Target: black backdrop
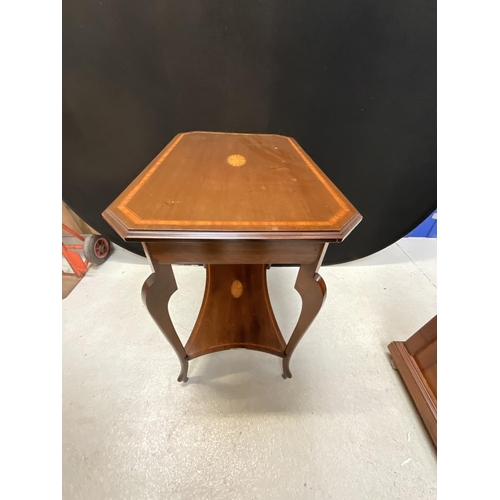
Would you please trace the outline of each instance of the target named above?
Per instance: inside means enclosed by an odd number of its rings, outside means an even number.
[[[394,0],[130,0],[64,0],[63,6],[63,199],[85,221],[123,247],[141,254],[140,245],[124,243],[99,215],[177,132],[196,130],[283,134],[294,137],[364,216],[364,220],[341,245],[330,245],[325,264],[339,263],[363,257],[381,249],[408,233],[436,208],[436,1]]]

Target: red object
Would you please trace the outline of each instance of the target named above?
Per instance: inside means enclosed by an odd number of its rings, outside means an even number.
[[[108,255],[109,251],[109,244],[105,237],[100,237],[94,244],[93,249],[94,253],[97,257],[102,259],[106,257]]]
[[[83,249],[83,245],[67,245],[62,242],[62,253],[65,258],[73,270],[75,275],[79,278],[83,277],[86,273],[88,269],[89,261],[83,258],[75,251],[72,249]],[[71,229],[64,224],[62,224],[63,230],[69,233],[83,242],[85,240],[82,236]],[[71,273],[64,273],[62,274],[69,275],[74,275]]]

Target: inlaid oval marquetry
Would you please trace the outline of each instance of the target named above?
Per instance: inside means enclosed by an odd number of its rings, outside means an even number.
[[[238,280],[233,281],[233,282],[231,286],[231,293],[233,296],[233,297],[237,298],[241,297],[241,296],[243,292],[243,287],[242,283]]]
[[[246,163],[246,159],[244,156],[237,154],[233,154],[235,155],[230,155],[227,159],[228,164],[232,166],[238,167],[242,166]]]

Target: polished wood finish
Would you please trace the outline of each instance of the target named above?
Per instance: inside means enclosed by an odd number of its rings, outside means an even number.
[[[242,241],[238,240],[218,241],[202,241],[198,240],[176,241],[169,240],[160,242],[154,241],[147,242],[149,250],[159,262],[182,264],[301,264],[316,262],[318,253],[324,248],[324,243],[313,241],[273,241]]]
[[[241,239],[248,239],[248,233],[269,234],[286,232],[291,240],[308,232],[327,241],[341,241],[360,220],[358,212],[337,188],[292,138],[277,135],[192,132],[177,135],[103,214],[108,223],[126,240],[144,240],[146,231],[150,238],[163,239],[172,237],[171,231],[177,232],[175,238],[201,231],[205,239],[208,231],[211,236],[230,231],[232,240],[242,232]]]
[[[326,297],[326,285],[323,279],[317,272],[319,269],[328,245],[326,243],[313,264],[305,264],[301,265],[296,282],[295,288],[299,293],[302,299],[302,309],[296,326],[292,334],[284,353],[283,368],[283,378],[291,378],[292,376],[289,366],[291,356],[298,343],[313,321],[319,312]]]
[[[290,359],[299,342],[320,310],[326,296],[326,286],[318,271],[328,245],[312,242],[301,242],[301,247],[309,246],[308,252],[304,247],[304,255],[314,255],[300,266],[295,287],[302,297],[302,309],[296,326],[287,345],[284,340],[273,313],[267,289],[266,274],[269,266],[265,264],[268,254],[263,252],[258,264],[206,264],[206,287],[201,309],[192,333],[184,348],[175,330],[168,311],[168,300],[177,288],[168,253],[171,242],[144,242],[143,247],[154,272],[146,281],[143,287],[142,295],[149,312],[176,352],[181,363],[181,371],[178,381],[187,381],[188,360],[207,354],[232,348],[254,349],[278,356],[283,358],[283,378],[291,378]],[[256,242],[240,242],[233,248],[232,261],[250,260]],[[200,241],[198,253],[203,256],[206,245]],[[199,261],[195,249],[191,248],[191,253],[195,255],[193,262]],[[280,242],[284,251],[289,246],[289,242]]]
[[[207,277],[205,293],[200,313],[192,333],[185,347],[189,360],[205,354],[237,347],[262,351],[279,356],[283,355],[286,345],[273,313],[267,289],[265,264],[246,265],[208,265],[206,272]]]
[[[181,364],[181,371],[177,380],[187,382],[188,363],[186,353],[172,322],[168,309],[168,302],[170,298],[177,289],[177,286],[171,265],[154,263],[154,273],[149,276],[145,282],[142,289],[142,297],[144,303],[157,325],[173,348],[177,355]]]
[[[187,381],[189,360],[209,353],[239,347],[266,352],[283,358],[283,378],[291,378],[290,359],[299,342],[320,310],[326,296],[326,286],[318,271],[329,242],[341,242],[361,220],[361,215],[321,171],[293,139],[276,135],[193,132],[178,135],[108,208],[102,215],[124,240],[140,240],[154,273],[144,283],[142,294],[146,307],[178,356],[181,366],[179,381]],[[168,301],[177,288],[171,264],[203,264],[206,270],[205,294],[195,326],[185,346],[181,343],[168,312]],[[266,273],[272,264],[294,264],[300,266],[295,286],[302,299],[302,309],[296,326],[287,345],[276,322],[268,295]]]
[[[388,347],[394,362],[402,377],[433,440],[437,446],[437,315],[405,342],[392,342]]]

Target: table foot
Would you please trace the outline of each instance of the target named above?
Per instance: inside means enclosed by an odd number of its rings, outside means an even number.
[[[178,382],[184,382],[184,383],[188,381],[188,375],[187,377],[188,371],[188,361],[189,360],[185,359],[184,360],[180,360],[181,362],[181,370],[179,375],[177,379]]]
[[[285,380],[289,378],[292,378],[292,374],[289,367],[290,358],[288,357],[284,357],[283,360],[283,372],[282,376]]]

